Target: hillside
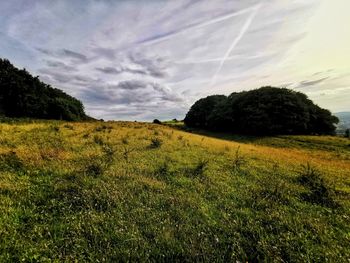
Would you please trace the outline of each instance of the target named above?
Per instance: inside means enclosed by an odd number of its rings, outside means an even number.
[[[52,87],[40,81],[38,77],[34,77],[27,71],[25,69],[21,70],[15,67],[6,59],[0,59],[0,115],[4,115],[8,117],[25,117],[41,119],[81,120],[85,120],[89,118],[85,113],[83,105],[80,101],[58,89]]]
[[[349,239],[350,227],[349,219],[350,209],[350,140],[344,138],[315,136],[247,137],[233,137],[225,138],[219,134],[194,134],[155,124],[124,122],[93,122],[69,123],[57,121],[33,121],[29,123],[0,123],[0,262],[37,262],[53,260],[69,262],[104,262],[148,260],[153,261],[227,261],[324,262],[347,262],[350,257]]]

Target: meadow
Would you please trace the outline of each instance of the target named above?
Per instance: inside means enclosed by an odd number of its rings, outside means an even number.
[[[350,139],[328,136],[301,136],[245,137],[196,131],[187,132],[176,127],[136,122],[75,122],[49,121],[9,121],[0,124],[0,262],[67,262],[168,261],[245,262],[265,261],[270,262],[350,262]]]

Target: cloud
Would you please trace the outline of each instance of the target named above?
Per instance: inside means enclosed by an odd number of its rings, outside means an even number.
[[[97,70],[106,74],[118,74],[122,72],[123,71],[119,69],[118,71],[116,68],[112,67],[104,67],[102,68],[94,68]]]
[[[142,67],[143,70],[140,70],[141,74],[148,74],[153,77],[158,78],[165,78],[168,74],[166,70],[167,67],[169,66],[166,61],[162,58],[158,56],[150,58],[148,58],[140,54],[129,54],[129,58],[131,62]]]
[[[248,27],[244,25],[260,0],[232,1],[228,0],[128,1],[65,0],[54,2],[39,0],[24,7],[21,0],[13,0],[10,5],[5,1],[0,1],[0,9],[2,13],[0,20],[0,47],[3,55],[20,67],[24,67],[50,84],[76,96],[83,101],[86,109],[93,116],[106,119],[110,118],[149,119],[156,118],[160,116],[181,119],[193,102],[200,98],[203,94],[229,94],[236,90],[243,90],[276,83],[286,83],[293,88],[299,85],[300,91],[326,89],[325,84],[334,83],[338,87],[349,82],[349,78],[335,79],[336,69],[332,73],[326,72],[310,76],[296,74],[295,61],[287,60],[296,45],[308,35],[307,19],[317,10],[320,0],[300,1],[283,1],[277,0],[265,1]],[[245,26],[247,30],[232,49],[233,42]],[[210,81],[220,66],[215,86],[209,86]],[[321,101],[325,101],[328,96],[323,96]],[[314,70],[321,72],[328,69],[321,69]]]
[[[77,69],[72,66],[70,66],[65,63],[58,61],[47,60],[46,63],[48,67],[52,68],[56,68],[58,70],[73,71],[77,71],[75,70]]]
[[[162,103],[171,102],[183,102],[183,98],[179,95],[174,92],[170,89],[158,83],[150,82],[139,80],[128,80],[126,81],[122,81],[117,84],[98,83],[83,90],[81,96],[90,103],[95,104],[102,103],[102,102],[114,105],[121,104],[142,104],[146,102],[164,102]]]
[[[94,54],[100,57],[103,57],[110,60],[114,60],[116,57],[116,50],[111,48],[105,48],[99,47],[97,48],[93,48],[92,51]]]
[[[328,75],[327,77],[319,78],[321,79],[311,80],[305,80],[300,82],[298,87],[313,86],[317,84],[321,83],[328,79],[329,79]]]
[[[129,90],[142,89],[147,88],[147,86],[149,83],[143,81],[137,80],[129,80],[127,81],[123,81],[119,83],[118,84],[116,87],[122,89]]]
[[[84,55],[80,53],[66,49],[62,49],[59,53],[60,55],[71,58],[75,59],[82,62],[87,62],[88,60],[88,58]]]

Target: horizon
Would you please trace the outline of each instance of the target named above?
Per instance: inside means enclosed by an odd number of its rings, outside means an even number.
[[[8,59],[17,67],[25,68],[31,73],[39,76],[41,80],[74,96],[82,101],[88,114],[97,119],[149,121],[153,119],[183,119],[192,104],[197,100],[208,95],[221,94],[228,95],[233,92],[254,89],[264,86],[286,87],[304,93],[318,105],[333,112],[349,112],[350,86],[350,29],[344,25],[350,24],[348,13],[350,2],[345,0],[329,1],[276,1],[200,1],[119,1],[115,2],[90,0],[70,2],[66,0],[53,3],[49,1],[33,1],[29,6],[28,1],[18,0],[0,3],[3,15],[0,19],[0,45],[1,57]]]

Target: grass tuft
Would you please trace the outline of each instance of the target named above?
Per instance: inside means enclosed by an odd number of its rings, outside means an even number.
[[[302,169],[299,173],[298,182],[304,186],[308,189],[308,193],[303,193],[302,196],[303,200],[313,203],[325,206],[332,207],[337,207],[338,205],[335,200],[335,192],[333,188],[329,186],[329,185],[322,176],[320,172],[316,169],[310,165],[310,162],[305,165],[301,165]]]
[[[154,149],[159,148],[162,146],[163,142],[160,138],[156,137],[154,138],[152,138],[151,141],[150,145],[148,146],[150,149]]]

